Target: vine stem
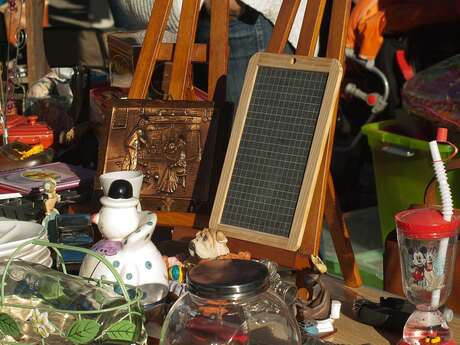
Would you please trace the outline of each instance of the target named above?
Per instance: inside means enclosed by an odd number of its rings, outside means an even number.
[[[57,326],[56,328],[56,325],[50,321],[48,321],[54,328],[54,329],[58,331],[60,336],[64,338],[65,337],[65,333],[61,331]]]

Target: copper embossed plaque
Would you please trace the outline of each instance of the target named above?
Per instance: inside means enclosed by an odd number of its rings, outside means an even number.
[[[198,211],[209,206],[210,183],[212,176],[212,167],[216,132],[213,117],[214,107],[212,102],[168,101],[123,100],[115,103],[111,114],[108,118],[106,141],[101,150],[100,173],[124,170],[140,170],[145,174],[141,194],[141,200],[144,208],[168,211]]]

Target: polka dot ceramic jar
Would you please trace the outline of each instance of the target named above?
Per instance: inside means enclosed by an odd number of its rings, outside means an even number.
[[[99,213],[93,217],[103,235],[104,239],[96,243],[92,249],[104,255],[120,274],[127,284],[140,287],[144,292],[144,304],[155,303],[158,298],[158,290],[167,290],[168,280],[167,270],[161,255],[151,240],[157,220],[156,214],[148,211],[138,212],[137,207],[140,201],[132,196],[132,188],[129,182],[124,180],[117,180],[112,183],[108,196],[101,197],[102,207]],[[108,268],[100,263],[93,257],[86,256],[80,270],[80,276],[89,277],[95,279],[115,280]]]

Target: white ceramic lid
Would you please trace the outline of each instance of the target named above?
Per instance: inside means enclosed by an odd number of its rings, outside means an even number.
[[[13,220],[7,221],[0,221],[0,251],[1,253],[15,249],[24,242],[35,239],[43,239],[46,235],[46,230],[42,225],[37,223]]]

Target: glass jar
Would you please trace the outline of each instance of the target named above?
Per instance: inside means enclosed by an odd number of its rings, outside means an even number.
[[[282,300],[268,289],[270,285],[269,273],[266,266],[260,262],[241,260],[214,260],[201,263],[188,272],[187,281],[188,292],[175,303],[167,315],[162,329],[160,345],[231,345],[301,344],[301,337],[298,326],[293,315]]]
[[[269,275],[270,287],[271,291],[278,295],[287,305],[288,307],[292,307],[296,301],[297,297],[298,290],[295,285],[282,280],[280,275],[278,272],[278,265],[276,262],[269,260],[259,260],[258,262],[262,263],[267,267]]]

